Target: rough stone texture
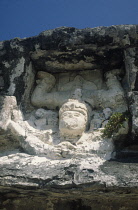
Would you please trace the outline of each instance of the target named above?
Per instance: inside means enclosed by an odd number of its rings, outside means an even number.
[[[138,100],[138,33],[138,25],[123,25],[118,26],[90,28],[81,30],[73,28],[64,27],[42,32],[39,36],[23,39],[16,38],[12,40],[6,41],[0,43],[0,142],[0,209],[37,209],[60,210],[64,209],[69,210],[75,209],[79,210],[104,209],[137,210],[138,202],[138,114],[137,110]],[[128,111],[130,119],[125,121],[117,133],[113,133],[112,138],[103,138],[101,131],[102,131],[113,113],[122,112]]]

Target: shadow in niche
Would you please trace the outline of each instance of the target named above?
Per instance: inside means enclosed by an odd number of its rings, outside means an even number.
[[[130,133],[129,133],[126,138],[124,138],[122,142],[118,142],[115,144],[116,150],[116,159],[110,160],[113,161],[125,163],[138,163],[138,137],[137,135],[134,139]]]
[[[129,156],[130,157],[122,158],[112,159],[107,162],[114,163],[112,162],[118,163],[116,162],[125,163],[138,163],[138,152],[137,155],[133,157]]]
[[[0,152],[0,157],[4,157],[5,156],[18,154],[21,153],[19,154],[26,153],[20,146],[18,149],[7,151]]]
[[[59,202],[55,204],[54,209],[55,210],[66,210],[64,209],[69,210],[91,210],[91,207],[90,206],[86,206],[82,204],[82,200],[80,199],[78,200],[64,201],[59,201]]]

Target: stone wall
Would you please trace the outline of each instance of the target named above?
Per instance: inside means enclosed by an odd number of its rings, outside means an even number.
[[[6,209],[49,209],[53,210],[70,209],[86,210],[95,209],[137,209],[137,190],[138,184],[137,180],[138,154],[138,114],[137,110],[138,96],[137,87],[138,61],[138,29],[137,25],[121,25],[123,26],[100,27],[89,29],[80,29],[63,27],[43,32],[35,37],[21,39],[17,38],[8,41],[4,41],[0,43],[0,136],[0,186],[1,198],[0,209]],[[103,132],[113,116],[119,116],[125,116],[118,127],[112,132],[110,136],[102,136]]]

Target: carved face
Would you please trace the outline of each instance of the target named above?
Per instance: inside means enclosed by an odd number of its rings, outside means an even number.
[[[83,135],[81,134],[85,131],[86,125],[86,116],[78,111],[65,111],[65,113],[64,111],[60,117],[59,126],[59,128],[61,135],[67,137],[65,136],[72,137]]]

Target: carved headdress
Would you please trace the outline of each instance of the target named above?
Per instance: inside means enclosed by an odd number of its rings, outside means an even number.
[[[77,101],[79,100],[74,99],[70,99],[65,103],[63,104],[59,111],[59,116],[61,116],[63,112],[64,113],[66,111],[75,111],[79,112],[85,116],[86,121],[87,121],[88,115],[88,109],[86,104],[82,102]]]

